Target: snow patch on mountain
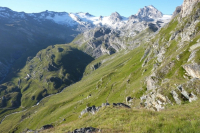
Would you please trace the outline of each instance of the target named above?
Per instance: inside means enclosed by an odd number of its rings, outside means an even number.
[[[58,24],[62,25],[66,25],[71,27],[76,26],[82,26],[87,28],[90,27],[101,26],[105,26],[116,29],[120,29],[128,24],[134,23],[138,23],[144,21],[158,21],[156,20],[162,21],[165,23],[169,21],[171,19],[171,15],[164,15],[153,6],[151,5],[140,9],[137,14],[130,16],[132,17],[127,18],[120,15],[119,13],[115,12],[113,13],[109,16],[103,16],[97,17],[90,14],[81,12],[77,13],[58,12],[48,11],[49,10],[39,13],[29,13],[27,14],[23,12],[15,12],[5,7],[0,7],[0,17],[11,18],[15,19],[16,18],[20,18],[27,19],[31,18],[38,21],[50,20]]]
[[[163,15],[163,17],[159,19],[163,20],[166,20],[171,19],[172,15]]]
[[[62,15],[55,14],[54,16],[50,15],[49,15],[44,18],[51,20],[52,20],[56,23],[61,24],[69,24],[67,25],[72,26],[76,25],[76,22],[71,18],[73,17],[70,17],[67,13]]]

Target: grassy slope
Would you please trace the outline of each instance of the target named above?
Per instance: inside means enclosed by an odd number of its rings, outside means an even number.
[[[94,59],[83,52],[66,45],[54,45],[56,46],[51,46],[37,53],[36,57],[29,61],[27,61],[26,66],[22,69],[8,82],[3,84],[0,88],[6,88],[5,90],[1,91],[0,95],[10,96],[12,98],[7,98],[7,102],[5,106],[8,108],[13,108],[17,106],[10,105],[11,100],[18,101],[18,106],[21,98],[21,107],[29,107],[37,103],[41,99],[46,96],[61,91],[65,87],[79,80],[82,76],[86,66]],[[27,80],[27,74],[32,76]],[[54,65],[54,68],[49,67],[49,65]],[[20,80],[20,86],[17,85]],[[9,95],[16,95],[15,97]],[[17,96],[21,94],[23,96]],[[60,52],[58,52],[59,50],[60,48]],[[1,99],[0,102],[1,104]]]
[[[124,109],[115,109],[111,107],[102,110],[93,116],[94,115],[85,115],[84,118],[70,122],[71,123],[64,122],[64,124],[46,132],[62,132],[72,130],[83,127],[90,126],[102,128],[104,132],[199,132],[200,126],[200,119],[198,119],[199,114],[197,110],[199,110],[200,100],[199,100],[191,104],[183,103],[185,105],[179,106],[167,106],[167,110],[160,112],[154,112],[143,110],[134,109],[130,110]],[[175,18],[169,25],[161,30],[158,35],[154,38],[152,43],[158,42],[160,47],[166,47],[166,52],[164,55],[164,62],[159,67],[157,73],[159,80],[160,87],[162,88],[162,94],[170,96],[170,90],[175,89],[175,84],[185,84],[190,77],[185,78],[182,76],[187,76],[181,65],[186,64],[189,57],[191,53],[189,51],[189,47],[197,43],[197,41],[200,37],[198,33],[191,42],[184,42],[184,46],[180,48],[178,44],[180,40],[175,40],[169,41],[172,33],[183,28],[186,23],[179,25]],[[121,67],[117,71],[113,71],[104,76],[100,82],[97,82],[97,86],[104,87],[108,90],[103,93],[109,97],[102,98],[101,93],[98,99],[95,99],[95,103],[91,102],[90,105],[96,104],[99,105],[99,99],[100,97],[105,103],[105,98],[110,102],[115,102],[124,101],[126,96],[130,95],[138,98],[137,94],[141,94],[145,91],[143,91],[138,88],[143,88],[143,82],[146,75],[150,74],[149,69],[152,70],[152,62],[156,62],[152,54],[152,60],[147,64],[146,68],[134,67],[135,66],[140,65],[139,60],[135,60],[131,62],[132,59],[126,62],[126,58],[122,59],[127,63],[127,65],[123,65],[118,62],[118,67]],[[175,65],[167,72],[161,71],[167,67],[171,61]],[[192,88],[184,88],[188,91],[191,91],[197,87],[198,87],[199,83],[197,81],[196,85],[190,87]],[[133,58],[137,59],[138,56],[142,56],[139,53],[134,55],[132,50],[132,53]],[[170,79],[170,82],[162,84],[162,80],[166,79],[166,78]],[[130,78],[132,82],[133,81],[130,85],[125,82]],[[147,69],[147,73],[146,71],[141,77],[142,69]],[[199,53],[196,53],[195,60],[198,61]],[[129,67],[134,68],[130,71],[127,71]],[[102,82],[104,78],[107,82]],[[176,59],[179,54],[179,60]],[[119,80],[121,76],[123,79]],[[119,87],[119,90],[115,89]],[[111,78],[114,77],[114,80]],[[137,52],[139,51],[137,48]]]
[[[78,128],[89,126],[92,126],[98,128],[103,129],[103,132],[199,132],[200,128],[200,119],[198,118],[200,114],[197,110],[199,110],[200,100],[197,101],[188,105],[185,101],[182,106],[177,105],[173,106],[168,105],[164,111],[160,112],[153,112],[145,110],[133,109],[118,109],[110,107],[102,109],[95,115],[86,114],[83,118],[70,122],[62,122],[63,124],[45,132],[64,132]],[[162,29],[159,33],[152,41],[152,43],[159,42],[159,47],[165,47],[167,51],[164,56],[164,61],[159,67],[157,72],[156,72],[159,79],[159,84],[162,89],[162,94],[170,96],[170,91],[176,88],[175,84],[183,84],[183,87],[190,78],[186,76],[183,68],[182,69],[182,65],[187,63],[187,61],[191,53],[189,51],[189,47],[197,43],[197,41],[200,37],[198,32],[191,42],[184,42],[184,46],[180,48],[178,44],[180,40],[176,40],[168,41],[172,33],[183,28],[185,23],[179,25],[175,18],[168,26]],[[142,94],[144,91],[139,91],[143,86],[143,82],[146,75],[141,75],[142,68],[143,69],[151,70],[152,66],[152,62],[156,62],[152,54],[152,60],[147,64],[146,68],[134,67],[136,63],[136,66],[141,64],[137,59],[137,63],[130,60],[126,62],[126,58],[122,59],[128,64],[127,65],[123,65],[118,62],[119,71],[113,71],[109,73],[101,79],[106,79],[106,82],[101,81],[97,83],[97,86],[108,88],[104,93],[111,98],[104,97],[103,99],[107,98],[109,102],[118,102],[118,100],[124,101],[126,96],[130,95],[138,98],[136,94]],[[184,88],[189,92],[199,88],[199,83],[195,81],[194,85],[189,88]],[[175,65],[167,72],[162,72],[171,62]],[[195,61],[198,62],[199,60],[199,53],[197,52],[195,57]],[[170,82],[162,84],[162,80],[166,79],[170,79]],[[132,82],[133,81],[130,85],[126,83],[126,80],[130,78]],[[97,98],[94,103],[92,101],[90,105],[96,104],[99,105]],[[141,55],[138,54],[134,55],[132,50],[133,59]],[[128,71],[131,66],[135,70]],[[118,82],[121,76],[123,77],[123,81],[122,79]],[[147,70],[147,75],[151,73]],[[112,77],[116,78],[112,82]],[[179,60],[176,59],[179,54]],[[119,86],[119,90],[115,89]],[[188,78],[184,78],[184,75]],[[100,96],[98,97],[102,97],[100,92]],[[138,76],[140,78],[137,80]]]
[[[17,129],[26,129],[24,128],[35,129],[40,128],[42,125],[62,120],[62,118],[66,118],[66,122],[72,121],[77,119],[82,109],[85,108],[86,104],[94,105],[99,106],[104,102],[108,101],[111,102],[121,102],[125,100],[125,97],[131,94],[132,96],[137,95],[137,92],[143,87],[140,81],[142,77],[137,79],[142,72],[141,67],[140,69],[141,64],[140,60],[144,52],[144,48],[140,47],[123,56],[120,55],[125,53],[123,52],[110,56],[108,60],[105,64],[106,65],[101,67],[88,76],[86,76],[79,82],[65,89],[62,93],[46,98],[39,106],[33,107],[27,111],[20,114],[16,114],[20,118],[23,114],[26,119],[21,123],[16,118],[16,123],[20,123]],[[10,125],[8,124],[10,120],[12,121],[13,116],[9,116],[2,124],[2,129],[0,130],[6,131]],[[87,97],[90,93],[92,96],[91,98],[82,100]],[[145,76],[150,73],[149,70],[143,75]],[[130,83],[127,85],[127,79],[130,79]],[[130,94],[134,89],[135,93]],[[26,114],[31,114],[29,119],[29,115]],[[112,56],[116,57],[112,59]],[[133,56],[138,58],[132,58]],[[139,82],[133,82],[137,80]],[[78,101],[83,100],[82,102]],[[37,111],[37,113],[33,112]]]
[[[31,108],[24,112],[9,116],[5,120],[1,125],[0,131],[5,132],[16,130],[17,133],[27,128],[30,129],[37,129],[46,124],[54,124],[55,128],[45,132],[65,132],[77,128],[89,126],[93,126],[98,128],[102,128],[105,132],[198,132],[200,128],[200,121],[198,117],[200,114],[195,110],[199,110],[200,100],[190,104],[185,104],[181,106],[176,105],[174,106],[167,106],[165,111],[159,112],[153,112],[145,110],[138,110],[140,100],[138,98],[146,91],[144,82],[146,77],[150,75],[153,65],[157,61],[154,59],[150,60],[145,67],[141,67],[143,61],[140,60],[149,44],[144,44],[139,47],[127,53],[127,51],[122,51],[114,55],[101,57],[90,64],[86,69],[86,73],[82,80],[66,88],[62,93],[46,98],[37,106]],[[184,72],[181,66],[188,58],[190,53],[186,50],[192,45],[195,44],[199,37],[198,34],[192,42],[186,42],[186,45],[182,48],[175,52],[178,43],[173,40],[166,47],[167,50],[164,63],[158,68],[158,76],[162,79],[169,78],[171,79],[171,83],[167,85],[165,84],[161,86],[165,88],[169,94],[169,90],[174,88],[173,84],[176,83],[181,84],[187,81],[183,77]],[[115,102],[125,102],[125,96],[131,96],[137,99],[134,101],[136,109],[117,109],[110,107],[105,109],[101,109],[98,113],[93,116],[91,115],[86,115],[80,119],[78,117],[81,111],[88,105],[94,105],[99,106],[107,101],[110,103]],[[177,21],[172,21],[167,28],[162,29],[152,42],[153,43],[159,40],[159,45],[164,46],[169,39],[172,32],[177,25]],[[180,54],[180,51],[187,51],[182,53],[180,61],[176,61],[174,67],[168,72],[163,74],[161,70],[172,61],[177,59],[175,57]],[[101,67],[94,71],[90,71],[90,65],[92,65],[102,61],[102,60],[106,61]],[[89,99],[85,98],[90,94],[92,95]],[[126,80],[130,80],[129,84]],[[66,122],[62,120],[66,118]],[[161,37],[166,39],[161,39]]]
[[[99,112],[94,115],[85,115],[84,118],[65,124],[63,124],[60,126],[55,127],[55,128],[50,130],[44,131],[44,133],[51,132],[60,133],[75,130],[73,129],[80,128],[90,126],[102,129],[102,132],[107,132],[111,133],[122,132],[120,133],[129,132],[134,132],[139,133],[143,132],[148,133],[158,133],[162,132],[171,133],[184,132],[186,133],[191,132],[195,133],[199,132],[200,128],[200,121],[199,117],[200,113],[199,110],[200,102],[198,99],[198,101],[191,104],[186,104],[181,106],[177,106],[179,105],[169,107],[165,110],[161,112],[155,112],[149,111],[142,109],[129,109],[117,108],[109,107],[101,109]]]

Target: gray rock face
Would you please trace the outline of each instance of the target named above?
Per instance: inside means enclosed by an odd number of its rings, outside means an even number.
[[[172,16],[174,17],[181,12],[182,6],[177,6]]]
[[[193,9],[193,5],[194,7],[195,3],[200,2],[200,0],[184,0],[182,7],[181,13],[182,17],[186,17],[189,13],[190,14]]]
[[[197,96],[192,93],[189,94],[186,90],[183,90],[185,89],[181,86],[178,87],[178,88],[184,98],[190,102],[195,101],[197,100]]]
[[[126,46],[123,42],[123,41],[119,39],[119,35],[120,33],[119,31],[108,28],[102,27],[98,27],[83,33],[83,35],[79,40],[75,42],[75,44],[80,46],[85,45],[84,52],[90,55],[95,58],[97,58],[101,56],[101,55],[108,54],[110,55],[122,49],[125,49],[126,47]]]
[[[114,21],[112,22],[116,22],[122,20],[122,19],[121,15],[117,12],[115,12],[111,14],[110,19]]]
[[[179,98],[177,93],[175,93],[177,92],[173,90],[172,92],[171,90],[171,93],[177,105],[178,103],[180,105],[181,104],[181,100]]]
[[[164,96],[156,91],[153,91],[147,94],[148,95],[143,95],[141,98],[140,96],[141,104],[142,105],[147,109],[155,111],[160,111],[164,109],[164,105],[168,103],[170,103],[170,101]]]
[[[200,80],[200,65],[199,65],[196,63],[192,64],[184,65],[183,67],[189,75],[193,77],[194,78],[199,78]]]
[[[90,107],[87,107],[83,110],[82,111],[79,117],[80,119],[81,117],[81,116],[87,113],[95,114],[97,112],[103,107],[110,106],[110,104],[108,103],[102,103],[102,106],[97,107],[94,105]],[[113,105],[112,103],[113,107],[118,107],[131,108],[131,107],[123,103],[113,103]]]
[[[111,31],[111,29],[102,27],[100,28],[95,29],[94,33],[94,37],[97,38],[106,34],[109,34]]]
[[[147,90],[153,90],[157,88],[157,84],[156,86],[157,81],[156,77],[152,75],[153,76],[149,76],[146,81],[147,83]]]
[[[195,49],[200,47],[200,43],[196,43],[198,44],[195,44],[190,47],[190,51],[196,50]]]
[[[95,114],[101,107],[102,106],[97,107],[96,108],[94,104],[93,106],[89,107],[86,107],[86,109],[84,109],[81,113],[79,117],[80,117],[85,114],[88,113],[90,113]]]
[[[154,6],[150,5],[151,6],[145,6],[145,7],[140,9],[138,13],[136,15],[139,19],[147,21],[154,19],[161,18],[163,16],[162,12],[158,11]]]

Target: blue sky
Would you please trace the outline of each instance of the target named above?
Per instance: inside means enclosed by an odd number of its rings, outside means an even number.
[[[88,12],[93,15],[98,16],[102,15],[103,16],[108,16],[112,13],[116,11],[123,16],[127,17],[129,16],[137,13],[139,9],[145,6],[152,5],[165,14],[172,14],[176,7],[182,4],[184,0],[0,0],[0,6],[5,7],[7,7],[15,11],[23,11],[29,13],[45,11],[45,10],[62,12],[62,11],[75,13],[76,12]]]

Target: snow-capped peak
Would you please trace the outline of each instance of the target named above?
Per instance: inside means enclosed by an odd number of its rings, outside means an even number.
[[[164,15],[159,11],[153,6],[151,5],[140,9],[138,13],[134,15],[132,15],[128,18],[122,16],[117,12],[112,13],[110,16],[103,16],[97,17],[88,13],[79,12],[77,13],[57,12],[47,10],[43,12],[37,13],[31,13],[17,12],[13,11],[8,8],[4,7],[0,7],[0,17],[16,19],[15,18],[31,19],[29,18],[39,21],[50,20],[58,24],[70,26],[76,26],[80,25],[86,27],[103,26],[107,26],[116,29],[120,28],[124,26],[129,22],[136,23],[134,22],[147,21],[152,21],[160,19],[161,20],[170,20],[168,19],[172,16],[168,16]]]
[[[150,5],[151,6],[145,6],[145,7],[140,9],[136,15],[138,18],[145,20],[151,19],[155,19],[162,18],[163,17],[163,13],[156,9],[154,6]]]
[[[157,9],[152,5],[148,5],[150,6],[146,6],[152,9]]]
[[[117,12],[115,12],[111,14],[110,19],[121,20],[122,19],[121,15]]]

